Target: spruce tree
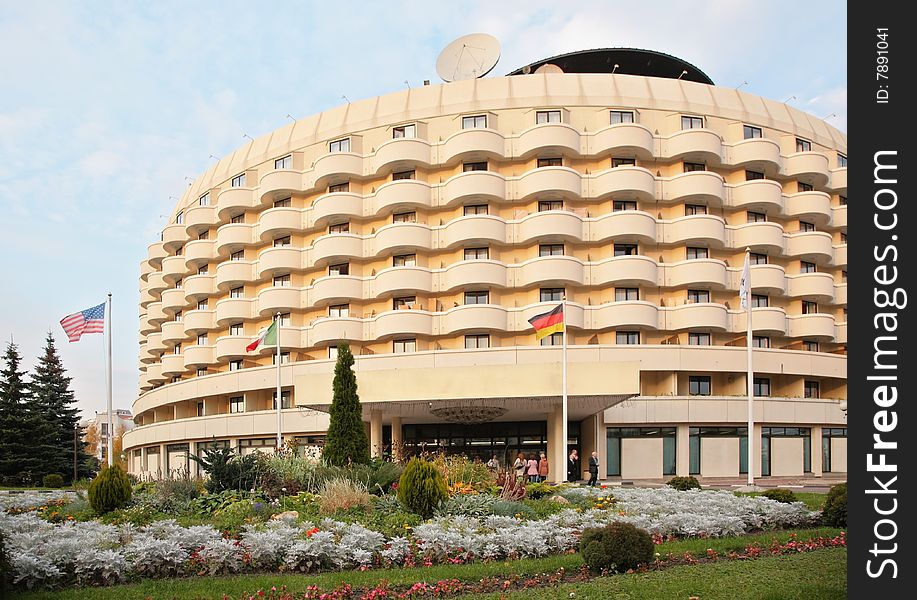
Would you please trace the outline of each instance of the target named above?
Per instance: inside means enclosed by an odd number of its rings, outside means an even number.
[[[342,343],[338,348],[338,356],[334,371],[332,403],[330,409],[330,422],[323,451],[323,459],[329,464],[343,466],[353,463],[368,464],[370,460],[369,444],[362,419],[362,411],[357,391],[357,383],[355,374],[352,369],[354,359],[348,344]]]
[[[36,451],[36,447],[42,448],[47,440],[47,429],[42,422],[42,416],[36,413],[30,394],[29,386],[24,380],[25,371],[18,370],[22,359],[14,342],[9,342],[4,355],[5,366],[0,372],[0,475],[9,483],[33,484],[45,474],[41,453]],[[25,475],[29,476],[27,481],[22,480]]]

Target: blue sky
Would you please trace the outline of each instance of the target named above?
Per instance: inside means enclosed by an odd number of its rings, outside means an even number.
[[[488,32],[502,41],[502,58],[490,76],[499,76],[534,60],[573,50],[616,46],[649,48],[678,56],[698,66],[720,86],[739,87],[753,93],[792,104],[847,129],[846,7],[844,3],[724,0],[691,3],[663,1],[624,4],[598,1],[564,2],[283,2],[19,2],[0,0],[0,209],[0,267],[5,290],[0,295],[0,337],[17,342],[30,368],[49,328],[55,332],[83,412],[105,409],[102,335],[87,336],[77,344],[67,344],[57,321],[65,315],[102,302],[109,291],[114,295],[114,406],[129,408],[137,393],[139,266],[187,182],[208,168],[210,154],[222,157],[244,143],[285,124],[288,114],[301,118],[340,104],[344,94],[351,100],[382,95],[435,77],[436,54],[453,38],[471,32]]]

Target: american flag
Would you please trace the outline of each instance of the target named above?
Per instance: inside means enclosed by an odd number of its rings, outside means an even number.
[[[68,337],[70,342],[79,341],[83,334],[98,333],[102,333],[104,329],[105,302],[98,305],[67,316],[60,321],[63,328]]]

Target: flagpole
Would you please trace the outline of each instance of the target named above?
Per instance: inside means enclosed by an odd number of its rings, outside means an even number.
[[[755,452],[754,436],[753,373],[753,362],[752,358],[753,344],[752,312],[750,270],[750,248],[746,248],[745,263],[742,274],[746,276],[745,287],[745,295],[747,322],[746,343],[747,353],[747,404],[748,408],[747,441],[748,475],[747,482],[750,487],[754,485]]]
[[[563,457],[565,461],[567,457],[568,435],[568,408],[567,385],[567,329],[566,306],[566,296],[562,296],[562,317],[563,321],[562,338],[563,342],[562,349],[562,421],[561,440],[560,444],[563,449]],[[567,482],[567,474],[566,469],[561,469],[561,482]]]
[[[112,399],[112,294],[108,292],[107,299],[107,308],[105,315],[108,320],[107,335],[107,356],[106,365],[107,395],[107,416],[108,430],[107,449],[108,459],[107,463],[109,467],[113,465],[113,439],[114,435],[113,424]]]
[[[283,448],[282,437],[282,404],[281,381],[281,372],[280,317],[281,313],[278,311],[275,316],[276,332],[276,356],[275,360],[276,366],[276,405],[277,427],[277,450],[278,452]]]

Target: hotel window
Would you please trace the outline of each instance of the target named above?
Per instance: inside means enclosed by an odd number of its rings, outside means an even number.
[[[837,155],[837,164],[838,168],[846,168],[847,166],[847,156],[839,153]]]
[[[464,116],[462,119],[462,129],[483,128],[487,128],[487,119],[486,115],[474,115],[470,116]]]
[[[540,345],[545,346],[561,346],[563,343],[563,332],[557,332],[544,337],[540,341]]]
[[[291,313],[281,313],[278,318],[280,326],[291,326]]]
[[[291,393],[289,390],[285,391],[281,390],[281,409],[288,409],[292,408]],[[276,410],[277,406],[277,395],[275,390],[272,394],[272,410]],[[289,362],[289,353],[286,353],[286,360],[284,360],[284,353],[281,353],[281,364],[285,364]]]
[[[813,185],[803,182],[797,182],[797,192],[809,192],[814,190]]]
[[[172,319],[176,322],[182,322],[183,316],[183,315],[182,311],[176,311],[174,315],[174,319]]]
[[[338,347],[336,346],[329,346],[328,349],[328,358],[337,360],[338,355]]]
[[[288,274],[273,276],[273,287],[291,287],[291,276]]]
[[[803,340],[802,345],[804,351],[811,352],[819,352],[819,346],[818,342],[809,340]]]
[[[847,244],[847,233],[841,232],[840,233],[840,238],[841,244]]]
[[[804,274],[809,273],[816,273],[816,264],[811,262],[804,261],[800,261],[800,273]]]
[[[209,308],[208,304],[208,300],[205,299],[203,300],[198,301],[197,306],[197,310],[206,310]]]
[[[701,171],[705,171],[706,167],[704,163],[683,162],[683,169],[685,173],[690,172]]]
[[[393,256],[393,267],[416,266],[416,254],[406,254],[402,255],[397,255]]]
[[[711,395],[711,380],[710,376],[689,376],[689,395],[696,396],[707,396]]]
[[[708,213],[706,205],[686,204],[685,207],[685,216],[704,215]]]
[[[485,160],[480,162],[471,162],[463,164],[463,172],[482,171],[488,171],[488,164]]]
[[[210,193],[208,192],[199,197],[199,198],[198,202],[199,206],[209,206],[210,204]]]
[[[337,305],[330,305],[328,311],[328,316],[333,317],[342,318],[349,317],[349,304],[341,304]]]
[[[842,282],[846,283],[847,281],[847,270],[842,270],[841,273],[841,278]]]
[[[483,248],[466,248],[464,251],[464,260],[483,260],[489,258],[489,249],[485,247]]]
[[[239,250],[231,253],[229,257],[230,261],[243,261],[244,259],[244,250]]]
[[[490,348],[490,336],[487,334],[474,334],[465,336],[465,349],[471,349]]]
[[[810,152],[812,149],[811,142],[800,138],[796,138],[796,152]]]
[[[416,138],[416,124],[410,124],[408,125],[399,126],[393,128],[393,139],[410,138]]]
[[[710,303],[710,292],[707,290],[687,290],[687,297],[688,303]]]
[[[332,153],[346,152],[350,152],[351,149],[350,138],[345,138],[339,140],[331,141],[329,144],[329,152]]]
[[[560,256],[564,254],[564,244],[540,244],[539,247],[539,257],[552,256]]]
[[[483,304],[489,304],[489,291],[466,291],[464,294],[464,305]]]
[[[204,265],[200,267],[199,266],[197,273],[199,275],[204,275],[208,274],[209,270],[209,269],[208,265]]]
[[[394,172],[392,175],[392,181],[405,180],[411,180],[415,179],[416,170],[407,170],[409,171]]]
[[[551,302],[562,301],[564,294],[564,288],[541,288],[540,291],[539,302]]]
[[[816,231],[815,224],[810,222],[804,221],[799,221],[799,232],[812,232]]]
[[[349,222],[345,222],[343,223],[329,225],[329,234],[344,233],[349,233],[350,231]]]
[[[287,247],[291,245],[291,236],[283,236],[285,237],[276,238],[273,243],[273,247]]]
[[[810,301],[802,301],[802,314],[806,315],[809,314],[818,314],[818,306],[816,302]]]
[[[847,196],[841,195],[839,197],[839,205],[842,206],[846,206],[848,202]]]
[[[747,211],[747,223],[767,222],[767,218],[765,213],[756,212],[752,211]]]
[[[328,193],[332,193],[349,192],[349,181],[347,182],[339,183],[337,184],[329,185],[328,189]]]
[[[244,327],[243,323],[235,323],[230,325],[229,330],[229,335],[234,336],[240,336],[244,335]]]
[[[771,348],[770,339],[768,336],[753,336],[752,343],[752,347],[757,348]]]
[[[208,335],[205,333],[201,333],[203,334],[198,334],[197,339],[197,345],[200,346],[206,346],[208,342]]]
[[[688,337],[688,344],[691,345],[703,346],[707,346],[711,345],[711,333],[693,332],[689,332]]]
[[[231,397],[229,400],[230,413],[240,413],[244,412],[244,397]]]
[[[708,249],[703,247],[686,247],[686,259],[688,260],[705,259],[709,257]]]
[[[765,308],[769,306],[769,298],[767,295],[757,294],[752,294],[751,300],[751,304],[753,308]]]
[[[209,230],[204,230],[198,234],[198,240],[205,240],[209,239]]]
[[[205,367],[198,367],[196,372],[196,376],[200,377],[208,374],[208,369]],[[203,402],[199,403],[198,402],[199,412],[198,416],[203,416]]]
[[[762,128],[748,125],[743,125],[743,139],[755,139],[763,137],[762,132]]]
[[[242,187],[246,185],[246,174],[242,173],[233,177],[231,181],[231,187]]]
[[[563,210],[563,200],[543,200],[538,202],[538,211],[540,212],[554,210]]]
[[[183,377],[179,376],[173,376],[170,381],[170,383],[176,383],[181,381]]]
[[[536,124],[555,123],[561,123],[561,110],[547,110],[545,111],[536,111]]]
[[[288,155],[274,160],[274,170],[285,170],[292,169],[292,155]]]
[[[291,207],[291,198],[282,198],[284,199],[279,199],[273,202],[273,208],[286,208]]]
[[[393,213],[393,223],[412,223],[416,222],[416,212],[412,211],[407,212],[397,213]]]
[[[181,246],[177,247],[174,253],[175,256],[179,256],[183,255],[183,252],[184,246]]]
[[[416,303],[416,296],[407,296],[403,297],[393,297],[393,310],[411,309]]]
[[[173,354],[177,355],[181,354],[181,345],[180,343],[173,345]]]
[[[609,112],[610,124],[634,123],[634,111],[627,111],[611,110]]]
[[[408,353],[416,351],[416,339],[412,338],[411,339],[393,340],[393,353]]]
[[[762,172],[747,170],[745,172],[746,181],[761,180],[765,179],[765,174]]]
[[[182,289],[183,285],[183,281],[182,279],[178,279],[175,281],[174,288],[177,289]]]
[[[235,371],[242,370],[243,366],[243,362],[240,358],[229,362],[229,371]]]
[[[339,263],[341,264],[329,265],[329,276],[342,276],[349,275],[349,263]]]
[[[488,207],[485,203],[484,205],[469,205],[464,207],[463,212],[464,216],[477,215],[488,215]]]
[[[637,201],[627,201],[617,200],[613,202],[613,211],[618,211],[637,210]]]
[[[639,331],[616,331],[616,344],[621,345],[635,345],[640,344],[640,335]]]
[[[613,252],[613,256],[617,257],[620,256],[634,256],[638,254],[638,248],[637,244],[614,244]]]
[[[563,166],[562,159],[561,157],[550,157],[548,158],[538,158],[536,163],[538,168],[547,167],[558,167]]]
[[[804,398],[810,398],[815,399],[820,398],[820,387],[819,382],[810,380],[804,380]]]
[[[766,397],[770,396],[770,378],[757,378],[757,377],[753,379],[753,396],[758,397]]]
[[[612,168],[615,168],[623,166],[636,166],[635,159],[631,158],[617,158],[613,157],[611,164]]]
[[[230,223],[234,224],[238,224],[246,222],[245,221],[245,217],[244,213],[240,213],[240,214],[232,216],[230,219]]]
[[[240,286],[230,289],[230,298],[237,299],[244,298],[244,286]]]
[[[635,301],[639,300],[639,288],[615,288],[615,302],[630,301]]]
[[[175,222],[177,224],[183,224],[184,222],[184,215],[183,211],[179,211],[176,215]]]
[[[290,352],[280,352],[280,364],[290,364]],[[276,352],[271,355],[272,359],[272,365],[276,366],[277,362],[276,361]],[[284,406],[284,408],[289,408],[288,406]]]
[[[690,116],[681,116],[681,130],[695,129],[704,128],[704,121],[702,117]]]

